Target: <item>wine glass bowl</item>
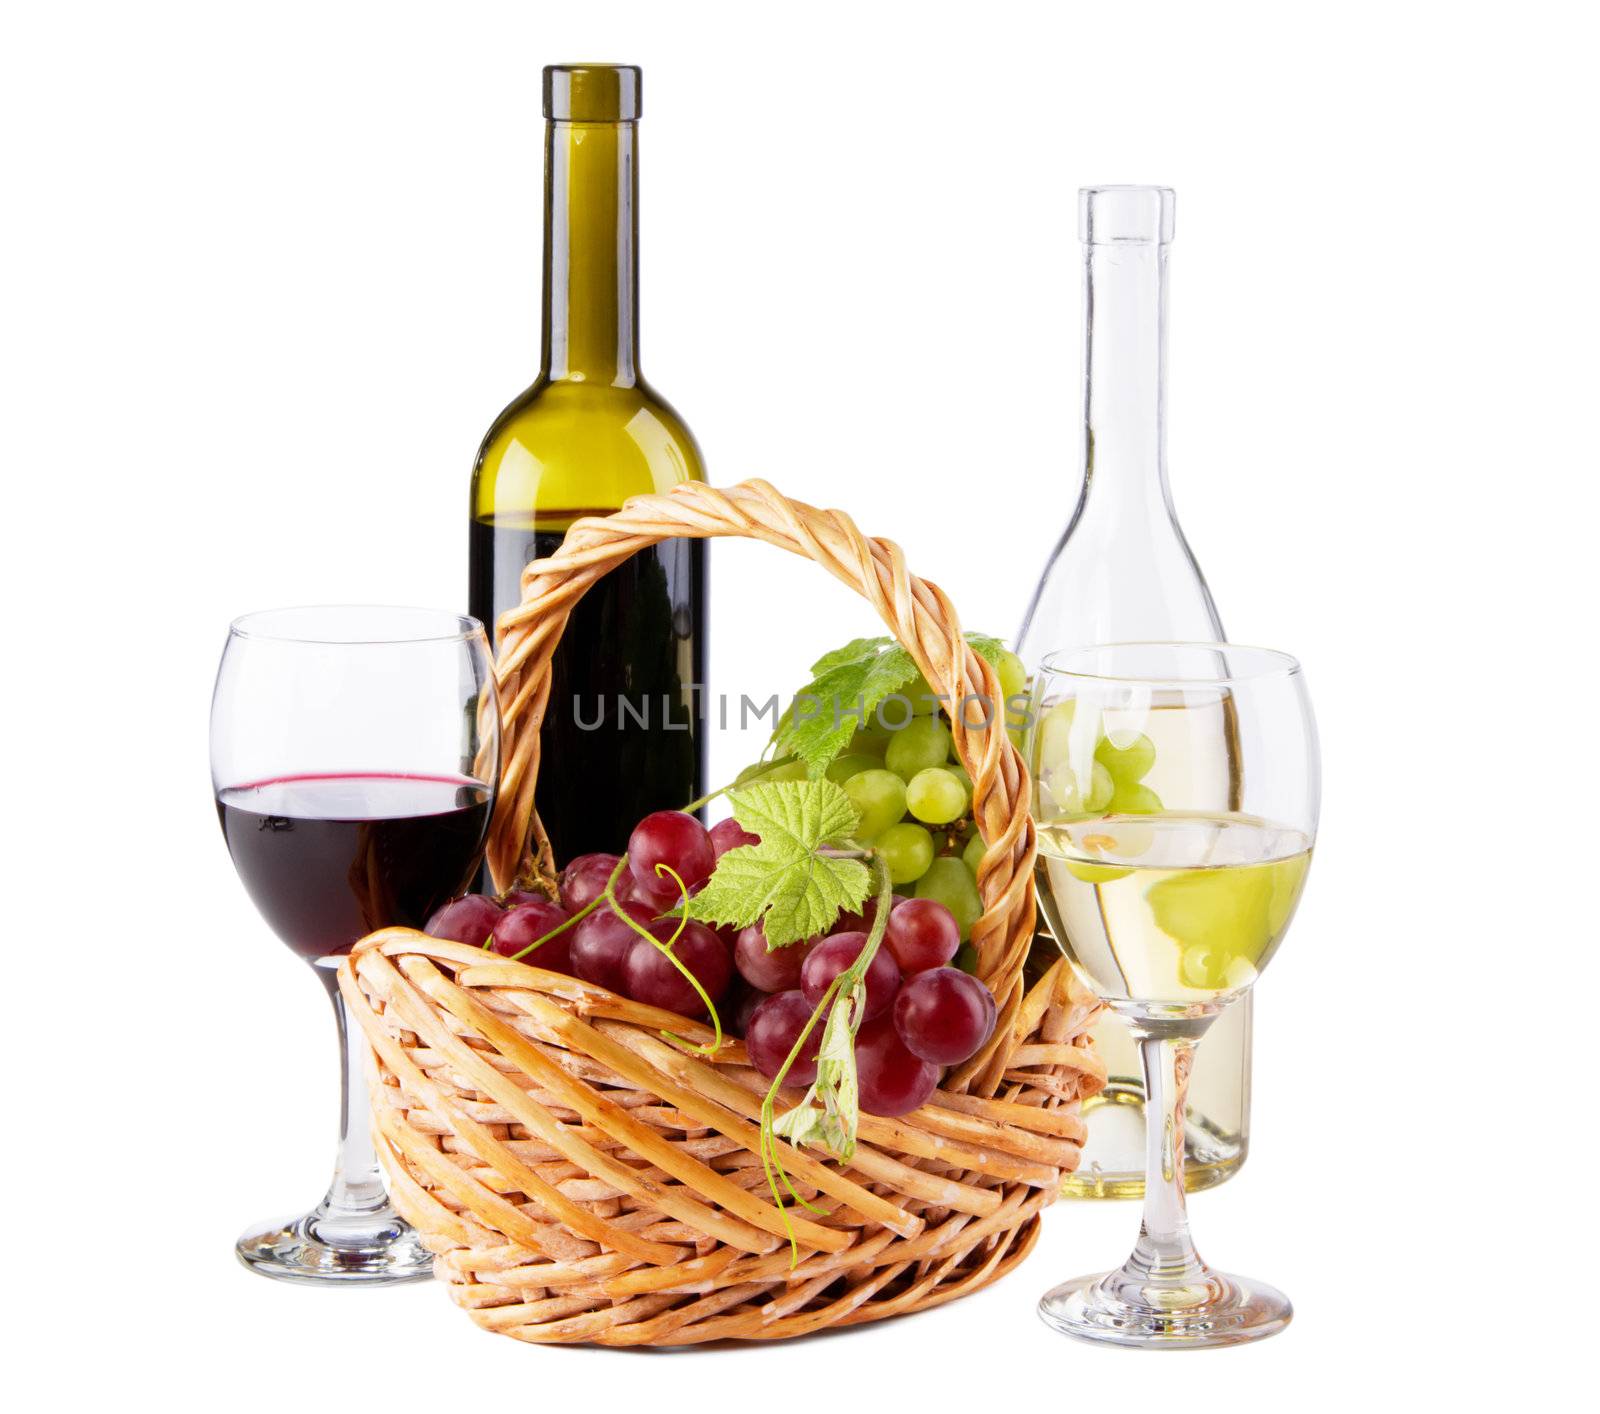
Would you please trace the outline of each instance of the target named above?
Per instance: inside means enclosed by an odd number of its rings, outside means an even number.
[[[232,860],[254,903],[273,930],[297,954],[317,963],[344,953],[358,938],[387,925],[421,928],[432,914],[461,891],[482,853],[492,795],[491,787],[469,777],[390,772],[324,773],[294,774],[222,788],[217,795],[219,816]]]
[[[384,926],[423,927],[433,912],[465,887],[481,863],[498,773],[499,719],[488,640],[476,619],[425,609],[319,605],[246,615],[232,624],[218,674],[211,715],[211,765],[218,816],[234,866],[263,919],[290,949],[312,964],[335,1009],[343,1074],[340,1144],[334,1179],[321,1204],[304,1216],[250,1230],[235,1249],[250,1269],[281,1279],[319,1283],[382,1284],[427,1277],[432,1257],[388,1203],[368,1130],[363,1041],[350,1027],[335,976],[336,959],[364,935]]]
[[[1291,1317],[1289,1300],[1268,1286],[1211,1271],[1197,1255],[1188,1233],[1183,1181],[1185,1094],[1196,1045],[1215,1019],[1248,993],[1281,944],[1303,889],[1317,829],[1319,778],[1316,730],[1300,666],[1286,654],[1219,643],[1134,643],[1108,645],[1049,655],[1035,676],[1025,742],[1039,845],[1036,880],[1044,918],[1077,974],[1131,1028],[1149,1093],[1145,1217],[1135,1254],[1116,1272],[1070,1282],[1045,1295],[1040,1308],[1045,1321],[1072,1335],[1130,1345],[1160,1347],[1227,1344],[1273,1334]]]

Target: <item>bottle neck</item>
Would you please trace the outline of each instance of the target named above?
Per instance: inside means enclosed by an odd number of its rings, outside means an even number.
[[[1108,499],[1145,501],[1170,511],[1165,460],[1166,269],[1168,246],[1160,242],[1118,241],[1085,245],[1085,500],[1105,503]]]
[[[546,124],[545,231],[541,375],[547,379],[630,386],[638,379],[637,297],[638,293],[636,124],[632,122],[550,122]]]

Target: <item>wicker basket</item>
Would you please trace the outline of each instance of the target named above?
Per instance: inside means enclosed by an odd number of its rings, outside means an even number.
[[[858,1152],[847,1170],[819,1153],[782,1146],[785,1168],[825,1216],[788,1208],[800,1255],[796,1265],[757,1154],[763,1081],[734,1039],[711,1062],[665,1040],[665,1029],[706,1044],[710,1030],[575,979],[397,928],[366,937],[340,969],[340,987],[372,1046],[374,1127],[397,1207],[421,1231],[454,1298],[482,1327],[533,1342],[675,1345],[724,1339],[778,1339],[923,1309],[980,1289],[1023,1259],[1083,1140],[1079,1102],[1102,1087],[1105,1072],[1086,1035],[1096,1005],[1059,961],[1027,988],[1023,969],[1034,934],[1033,835],[1026,776],[1003,731],[956,725],[954,741],[975,785],[976,814],[988,848],[979,871],[986,911],[973,929],[980,976],[997,998],[1000,1018],[990,1043],[919,1110],[895,1120],[862,1115]],[[504,616],[499,681],[504,724],[501,792],[490,836],[489,863],[499,884],[551,862],[532,804],[551,653],[578,598],[617,562],[669,536],[756,538],[815,561],[866,597],[939,690],[999,696],[993,670],[966,647],[952,605],[938,588],[909,574],[897,545],[864,537],[842,512],[811,509],[754,480],[724,491],[693,483],[574,525],[557,555],[527,567],[522,606]]]

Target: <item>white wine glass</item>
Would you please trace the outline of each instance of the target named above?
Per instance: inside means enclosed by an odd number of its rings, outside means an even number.
[[[1044,1295],[1039,1310],[1048,1325],[1081,1338],[1145,1348],[1203,1347],[1255,1340],[1282,1330],[1293,1314],[1288,1298],[1264,1283],[1214,1271],[1197,1254],[1188,1227],[1183,1171],[1186,1088],[1197,1045],[1216,1017],[1247,994],[1284,936],[1304,885],[1316,833],[1320,788],[1316,728],[1300,665],[1281,652],[1220,643],[1127,643],[1079,649],[1047,656],[1034,679],[1026,737],[1038,837],[1037,886],[1046,921],[1079,977],[1128,1025],[1139,1050],[1148,1097],[1144,1219],[1132,1256],[1116,1271],[1071,1280]]]

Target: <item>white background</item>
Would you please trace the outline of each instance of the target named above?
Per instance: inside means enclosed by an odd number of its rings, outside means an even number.
[[[1328,1398],[1380,1408],[1527,1400],[1588,1340],[1593,1148],[1594,750],[1596,185],[1593,44],[1566,5],[808,4],[7,6],[0,55],[6,777],[5,1244],[24,1325],[6,1342],[48,1387],[110,1402],[143,1388],[174,1407],[827,1409],[885,1397],[912,1409],[1275,1408]],[[479,1333],[437,1288],[321,1294],[251,1278],[229,1251],[241,1226],[315,1200],[331,1154],[333,1048],[317,987],[255,917],[226,860],[207,793],[207,701],[227,619],[251,607],[344,599],[461,604],[468,470],[482,429],[534,373],[539,268],[540,64],[577,58],[641,62],[644,366],[698,432],[715,481],[757,474],[897,540],[978,626],[1009,633],[1076,495],[1079,184],[1118,180],[1176,186],[1170,442],[1175,500],[1233,637],[1291,648],[1307,663],[1322,723],[1327,784],[1319,858],[1299,921],[1260,996],[1253,1157],[1238,1180],[1192,1204],[1203,1251],[1292,1293],[1297,1322],[1269,1344],[1167,1362],[1065,1342],[1032,1313],[1046,1284],[1122,1258],[1137,1217],[1129,1206],[1058,1206],[1030,1262],[983,1295],[910,1320],[800,1345],[666,1357],[530,1348]],[[819,573],[760,549],[718,547],[714,630],[718,681],[790,684],[815,651],[873,626]]]

